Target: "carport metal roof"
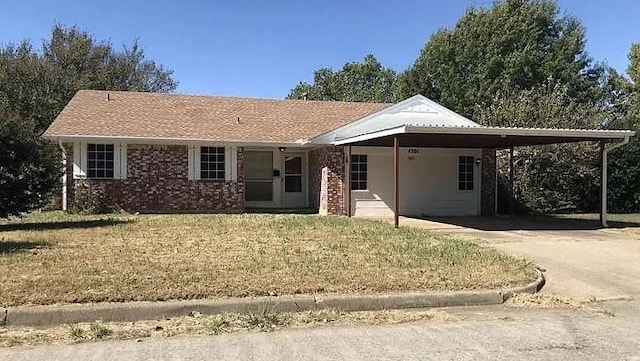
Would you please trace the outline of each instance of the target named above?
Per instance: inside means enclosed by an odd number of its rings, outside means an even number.
[[[336,138],[332,144],[337,145],[376,146],[392,147],[394,143],[394,138],[398,138],[401,146],[406,147],[472,148],[508,148],[518,146],[525,146],[588,141],[600,141],[624,139],[634,135],[634,131],[622,130],[554,129],[542,128],[488,127],[449,127],[402,125],[396,127],[374,131],[369,133],[342,138]]]

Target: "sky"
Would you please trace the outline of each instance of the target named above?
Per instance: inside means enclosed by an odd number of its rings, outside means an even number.
[[[184,0],[128,1],[116,0],[99,1],[81,0],[0,0],[0,46],[26,39],[38,44],[48,37],[53,24],[76,25],[90,32],[98,39],[109,40],[118,48],[138,39],[147,57],[174,71],[174,76],[180,83],[176,92],[182,93],[277,98],[284,98],[291,88],[301,81],[312,82],[314,70],[321,67],[339,68],[347,61],[361,61],[366,54],[373,53],[383,65],[401,71],[411,66],[431,34],[439,28],[453,26],[469,6],[491,6],[492,0],[449,0],[445,1],[411,0],[394,1],[388,0],[238,0],[224,1]],[[560,0],[561,13],[576,15],[586,28],[588,52],[595,61],[604,61],[624,73],[628,64],[627,56],[631,43],[640,41],[640,29],[637,16],[640,12],[640,0]]]

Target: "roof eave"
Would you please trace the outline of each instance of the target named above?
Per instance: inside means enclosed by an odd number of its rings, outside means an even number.
[[[525,128],[481,127],[429,127],[405,125],[346,138],[333,140],[333,145],[342,145],[354,143],[400,134],[424,134],[475,135],[496,136],[505,137],[509,136],[530,137],[577,138],[587,141],[597,139],[607,140],[608,139],[623,139],[635,135],[635,131],[625,130],[600,130],[576,129]]]
[[[80,142],[84,141],[89,142],[93,141],[102,142],[132,143],[149,144],[184,144],[207,143],[236,145],[249,146],[265,146],[296,147],[303,147],[313,145],[306,139],[301,139],[294,141],[276,141],[227,139],[227,140],[201,138],[157,137],[121,136],[89,135],[77,135],[73,134],[67,135],[58,135],[44,134],[42,137],[49,140],[59,142]]]

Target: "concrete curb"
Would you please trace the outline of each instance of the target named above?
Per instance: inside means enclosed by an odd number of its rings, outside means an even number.
[[[160,319],[183,316],[198,312],[202,314],[241,313],[261,312],[266,309],[280,312],[303,311],[333,308],[345,311],[357,311],[462,306],[501,304],[515,293],[536,293],[544,284],[542,273],[538,270],[538,279],[526,286],[502,290],[446,292],[424,292],[376,295],[311,295],[193,300],[179,301],[110,303],[78,304],[42,306],[21,306],[4,309],[1,326],[40,326],[58,324],[68,324],[101,320],[107,322],[127,322]]]
[[[503,290],[502,291],[503,298],[503,302],[507,300],[515,295],[525,293],[533,294],[538,292],[542,289],[546,282],[543,272],[538,268],[536,268],[537,278],[532,282],[524,286],[511,288]]]

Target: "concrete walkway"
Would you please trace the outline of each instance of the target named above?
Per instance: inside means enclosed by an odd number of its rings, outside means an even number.
[[[0,349],[0,359],[10,361],[52,360],[313,360],[564,360],[640,360],[640,333],[637,303],[619,301],[614,317],[568,310],[537,310],[514,308],[503,306],[486,306],[452,310],[454,314],[464,317],[465,321],[431,321],[398,325],[325,327],[313,329],[292,329],[268,333],[257,332],[216,336],[199,336],[143,339],[140,343],[133,340],[81,344]]]
[[[592,229],[580,226],[570,222],[549,224],[529,222],[525,219],[492,219],[455,217],[432,220],[401,218],[401,225],[418,227],[440,232],[452,234],[482,242],[515,256],[527,258],[545,270],[547,281],[543,291],[569,297],[587,298],[592,297],[606,298],[625,297],[640,297],[640,233],[635,233],[623,228],[613,229]]]

